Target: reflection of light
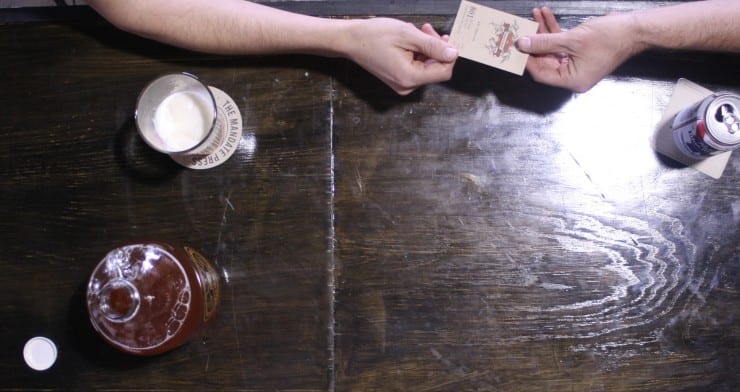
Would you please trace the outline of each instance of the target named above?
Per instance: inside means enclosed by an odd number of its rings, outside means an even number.
[[[225,282],[228,283],[229,283],[229,275],[228,271],[224,268],[222,270]]]
[[[142,262],[141,271],[142,273],[146,273],[154,267],[153,261],[158,260],[160,256],[158,252],[153,249],[147,249],[145,252],[145,257]]]
[[[257,143],[255,134],[251,132],[246,132],[242,134],[242,138],[239,143],[239,146],[237,152],[244,155],[245,158],[250,159],[252,158],[254,154],[257,147]]]
[[[636,189],[640,188],[644,176],[654,173],[659,166],[649,141],[655,126],[662,115],[662,109],[656,106],[655,97],[656,86],[651,84],[604,80],[587,93],[577,96],[553,116],[552,130],[563,147],[556,162],[565,180],[575,187],[597,192],[607,199],[621,199],[633,197]]]

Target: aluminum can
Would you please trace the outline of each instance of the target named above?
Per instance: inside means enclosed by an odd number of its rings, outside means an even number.
[[[740,147],[740,95],[725,93],[711,95],[700,101],[680,111],[674,118],[671,125],[674,140],[679,151],[688,157],[699,160]]]

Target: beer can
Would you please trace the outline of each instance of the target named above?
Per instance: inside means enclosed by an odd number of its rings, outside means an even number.
[[[740,95],[728,93],[720,93],[711,95],[677,113],[672,122],[671,127],[674,140],[679,151],[688,157],[699,160],[740,147]]]

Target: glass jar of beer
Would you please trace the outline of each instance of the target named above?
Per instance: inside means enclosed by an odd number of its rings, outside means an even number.
[[[125,244],[110,251],[98,264],[91,275],[87,288],[87,308],[91,323],[100,336],[114,347],[126,353],[147,356],[160,354],[173,349],[196,337],[215,314],[220,300],[220,280],[215,268],[199,253],[188,246],[175,246],[159,241]]]

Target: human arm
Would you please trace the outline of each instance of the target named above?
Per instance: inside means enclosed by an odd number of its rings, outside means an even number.
[[[568,31],[561,31],[552,11],[545,7],[533,10],[533,17],[541,25],[537,35],[522,37],[516,42],[519,49],[532,55],[527,64],[528,71],[536,81],[581,92],[586,91],[632,56],[649,49],[666,49],[716,51],[740,53],[740,0],[708,0],[603,16],[591,19]]]
[[[408,94],[421,85],[448,80],[458,52],[427,24],[420,29],[409,23],[387,18],[357,19],[352,20],[320,18],[288,12],[242,0],[88,0],[88,4],[109,21],[123,30],[171,45],[202,52],[221,54],[270,54],[295,53],[346,58],[354,61],[387,84],[400,94]]]

